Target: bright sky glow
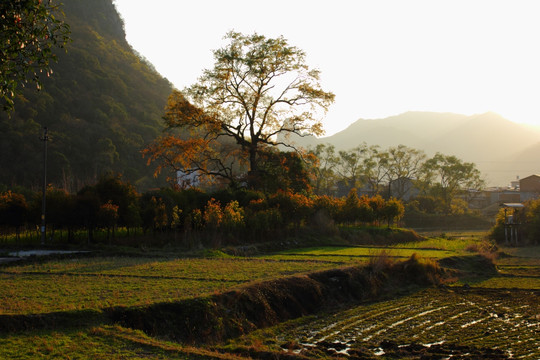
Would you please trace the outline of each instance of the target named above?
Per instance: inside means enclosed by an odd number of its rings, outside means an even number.
[[[323,89],[336,94],[336,99],[324,121],[327,136],[339,131],[360,118],[370,119],[387,117],[409,111],[432,111],[471,114],[493,111],[514,122],[540,125],[540,2],[536,0],[412,0],[378,1],[356,0],[274,0],[270,1],[236,0],[199,0],[195,1],[165,0],[115,0],[116,7],[124,19],[128,42],[154,65],[156,69],[179,89],[192,85],[205,69],[214,66],[212,51],[223,46],[223,36],[231,29],[248,35],[254,32],[270,37],[284,36],[290,43],[307,52],[307,65],[321,70]]]

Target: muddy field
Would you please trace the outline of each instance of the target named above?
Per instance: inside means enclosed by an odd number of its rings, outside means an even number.
[[[266,345],[279,347],[288,352],[309,358],[338,357],[353,359],[387,358],[442,359],[500,359],[511,358],[540,359],[540,306],[538,301],[540,292],[529,290],[488,289],[461,287],[430,289],[408,296],[381,302],[359,306],[345,311],[303,319],[295,323],[290,323],[279,329],[268,329],[266,334],[257,334],[258,338],[274,339],[273,346],[266,340]]]

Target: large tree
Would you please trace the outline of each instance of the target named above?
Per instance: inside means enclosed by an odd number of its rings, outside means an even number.
[[[318,70],[310,69],[305,62],[305,52],[287,43],[283,37],[272,39],[258,34],[246,35],[230,31],[226,36],[227,44],[214,52],[215,63],[212,69],[205,70],[197,83],[181,92],[176,91],[171,95],[165,116],[168,128],[179,128],[184,131],[191,130],[190,137],[183,138],[170,134],[159,139],[149,150],[152,159],[160,159],[187,172],[216,175],[224,174],[229,177],[233,168],[231,160],[225,161],[223,155],[232,153],[218,148],[229,142],[223,139],[233,140],[239,150],[235,155],[242,155],[248,170],[248,185],[257,188],[260,153],[269,147],[281,145],[292,147],[287,140],[287,135],[296,134],[303,136],[308,134],[317,135],[323,134],[321,118],[334,100],[334,94],[322,90]],[[175,157],[175,148],[182,149]]]
[[[41,85],[40,76],[49,76],[51,72],[50,61],[56,59],[52,48],[65,45],[69,38],[69,26],[59,18],[61,14],[57,5],[51,0],[1,0],[0,6],[0,97],[4,110],[9,111],[13,109],[13,101],[19,86],[23,86],[29,82],[36,83],[38,90]]]

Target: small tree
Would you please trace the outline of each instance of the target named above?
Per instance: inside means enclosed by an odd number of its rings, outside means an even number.
[[[147,200],[145,200],[143,205],[141,206],[142,210],[142,219],[144,232],[145,231],[150,228],[151,228],[154,233],[158,230],[162,230],[166,228],[168,224],[168,217],[167,208],[162,198],[156,196],[152,196]]]
[[[94,241],[94,230],[97,224],[97,216],[100,206],[100,201],[99,197],[94,188],[90,186],[87,186],[80,190],[76,197],[76,206],[75,204],[76,212],[79,217],[79,223],[84,227],[86,227],[88,234],[88,245]]]
[[[238,230],[240,228],[244,225],[244,211],[239,205],[238,201],[235,200],[228,203],[223,210],[223,223],[224,227],[230,231]]]
[[[214,231],[216,231],[221,225],[223,221],[223,213],[220,202],[213,198],[210,199],[205,208],[203,216],[206,227]]]
[[[431,183],[431,192],[442,200],[444,207],[444,212],[448,215],[451,211],[451,207],[452,201],[459,192],[471,189],[479,189],[483,187],[485,183],[481,176],[480,172],[473,163],[464,162],[454,156],[449,156],[438,153],[424,163],[422,172],[425,174],[426,182]]]
[[[333,188],[336,184],[337,181],[336,176],[336,167],[339,160],[335,153],[335,146],[328,144],[318,144],[315,148],[310,150],[309,153],[312,156],[307,158],[310,169],[312,174],[314,186],[314,193],[318,195],[333,195]]]
[[[313,210],[313,203],[311,199],[305,195],[288,191],[279,191],[269,198],[269,204],[278,209],[280,213],[285,225],[292,224],[296,230],[308,219]]]
[[[367,147],[365,143],[348,151],[339,151],[339,165],[337,169],[338,172],[342,178],[347,184],[349,188],[356,188],[362,184],[359,184],[360,176],[363,171],[364,158],[367,151]]]
[[[396,147],[392,147],[388,149],[387,165],[388,169],[387,176],[389,185],[389,195],[394,196],[399,199],[403,198],[403,197],[407,191],[407,181],[400,181],[404,179],[412,180],[418,178],[426,157],[425,153],[423,151],[407,147],[407,146],[401,144]]]
[[[178,229],[182,226],[183,222],[182,221],[182,215],[183,211],[176,205],[175,205],[172,210],[171,215],[171,226],[174,232],[174,237],[176,242],[177,238],[177,233]]]
[[[395,198],[391,198],[386,200],[380,212],[383,219],[387,221],[388,227],[390,227],[392,223],[402,218],[405,213],[405,208],[402,202]]]
[[[384,213],[385,201],[380,194],[378,194],[372,197],[363,197],[363,201],[367,203],[372,211],[374,221],[376,222],[376,225],[379,225],[379,221],[384,218],[383,211]]]
[[[131,184],[122,180],[120,176],[110,175],[108,176],[102,177],[94,187],[96,192],[99,197],[102,204],[111,203],[118,206],[118,224],[121,226],[136,226],[140,223],[138,211],[139,195]]]
[[[352,188],[349,192],[342,205],[340,213],[341,213],[340,220],[349,223],[353,223],[360,220],[361,215],[360,212],[361,202],[357,192],[357,188]]]
[[[97,214],[98,224],[102,227],[107,228],[107,241],[109,244],[111,239],[110,234],[112,229],[112,236],[114,239],[114,230],[116,226],[119,217],[118,212],[118,206],[113,204],[112,205],[112,201],[110,201],[101,205]]]
[[[381,193],[383,181],[390,178],[390,162],[389,153],[386,151],[381,151],[378,145],[374,145],[367,148],[363,164],[366,180],[376,194]]]
[[[67,228],[68,232],[68,241],[71,241],[73,237],[73,227],[76,222],[75,198],[64,190],[53,188],[48,188],[46,194],[47,216],[47,223],[51,225],[52,231],[52,237],[54,237],[55,230],[61,228]],[[41,197],[38,201],[41,202]]]

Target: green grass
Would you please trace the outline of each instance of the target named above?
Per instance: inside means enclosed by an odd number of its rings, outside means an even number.
[[[207,258],[152,259],[125,257],[107,257],[103,258],[92,258],[71,260],[53,261],[44,263],[9,267],[3,271],[14,274],[35,273],[64,273],[87,275],[97,275],[169,278],[234,281],[249,281],[262,278],[276,277],[291,273],[309,271],[315,268],[326,268],[330,265],[320,264],[316,261],[310,262],[283,262],[264,259],[242,258]]]
[[[0,270],[0,279],[3,285],[0,289],[0,314],[32,314],[89,309],[101,309],[113,306],[128,306],[147,305],[152,303],[174,301],[221,291],[252,281],[257,281],[340,266],[367,262],[381,254],[398,259],[409,258],[413,253],[423,258],[438,259],[463,253],[467,245],[465,240],[432,239],[415,243],[409,243],[396,247],[359,246],[353,247],[320,247],[289,250],[256,258],[232,258],[224,256],[217,256],[210,258],[182,258],[176,259],[129,257],[91,257],[33,262],[22,265],[3,266]],[[450,242],[454,247],[448,250]]]
[[[266,256],[263,258],[284,259],[288,257],[296,257],[300,256],[306,259],[314,259],[334,261],[339,260],[341,256],[343,261],[349,262],[355,259],[358,261],[365,261],[372,257],[376,257],[382,254],[386,256],[398,258],[408,258],[415,253],[420,257],[436,259],[455,255],[455,252],[450,250],[433,248],[424,248],[392,247],[366,246],[344,247],[334,247],[329,246],[323,247],[296,249],[283,251],[270,256]]]
[[[428,238],[428,239],[416,242],[412,242],[399,244],[395,244],[395,248],[406,248],[429,249],[434,249],[451,251],[456,252],[461,252],[466,251],[467,247],[480,242],[482,240],[475,240],[464,238],[454,238],[450,239],[444,238]]]
[[[501,247],[501,251],[502,251],[513,256],[527,258],[540,259],[540,245],[535,245],[537,246],[517,247]]]
[[[495,260],[498,270],[498,275],[488,278],[474,285],[486,288],[504,288],[511,289],[515,288],[540,290],[540,246],[530,246],[528,247],[501,247],[500,250],[503,255],[499,255]]]
[[[540,277],[533,278],[521,276],[497,276],[475,283],[474,286],[478,287],[496,289],[525,289],[540,290]]]
[[[0,314],[34,314],[89,309],[101,309],[114,306],[125,306],[146,305],[156,302],[173,301],[202,295],[216,291],[222,291],[228,288],[232,284],[216,280],[212,281],[206,281],[175,279],[163,279],[101,276],[67,275],[2,274],[0,278],[2,285],[0,292]]]
[[[236,259],[222,258],[202,259],[198,258],[169,260],[157,259],[111,257],[109,258],[88,258],[50,261],[42,263],[2,267],[0,274],[0,314],[37,314],[58,311],[90,309],[101,309],[113,306],[126,306],[147,305],[152,303],[174,301],[221,291],[251,281],[276,278],[292,274],[330,268],[335,264],[315,261],[273,261],[262,259]]]
[[[25,360],[58,358],[59,359],[97,359],[110,360],[133,359],[236,359],[240,357],[223,354],[208,350],[188,347],[175,343],[151,338],[140,331],[123,328],[119,326],[101,326],[92,328],[67,331],[37,332],[0,336],[0,359],[18,359]]]

